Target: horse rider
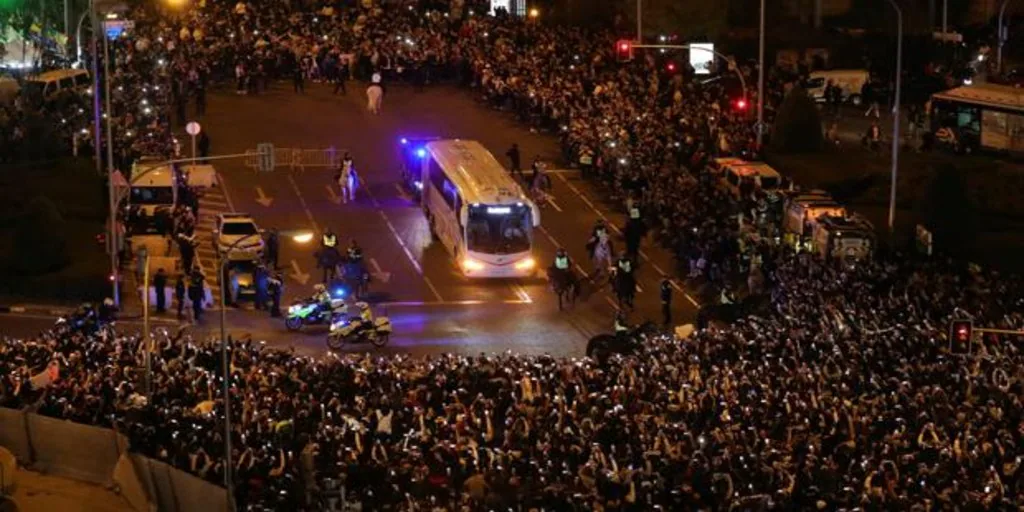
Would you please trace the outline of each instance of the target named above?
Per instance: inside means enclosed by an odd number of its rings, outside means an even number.
[[[636,285],[633,261],[628,255],[626,251],[622,251],[619,258],[616,262],[615,268],[616,272],[616,294],[627,301],[629,307],[633,308],[632,299]]]
[[[325,249],[336,249],[338,240],[337,241],[337,237],[331,229],[327,228],[322,237],[322,247]]]
[[[735,304],[736,300],[734,295],[732,291],[729,286],[724,286],[721,291],[719,299],[721,305],[728,305]]]
[[[572,272],[572,263],[571,259],[564,248],[559,248],[556,253],[553,266],[554,277],[557,277],[559,283],[563,285],[571,285],[574,281],[574,276]]]

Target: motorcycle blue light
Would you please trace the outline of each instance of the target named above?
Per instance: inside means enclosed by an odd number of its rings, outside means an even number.
[[[421,148],[419,149],[417,149],[416,153],[417,157],[421,158],[425,158],[426,154],[426,153],[425,149]]]
[[[334,290],[333,294],[335,297],[342,298],[345,296],[345,290],[340,288]]]

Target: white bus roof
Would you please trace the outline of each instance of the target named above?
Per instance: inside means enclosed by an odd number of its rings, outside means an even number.
[[[780,173],[766,163],[760,162],[743,162],[745,163],[732,164],[728,166],[741,176],[754,176],[773,177],[778,179],[782,179]]]
[[[485,204],[490,205],[501,204],[528,203],[532,205],[517,182],[512,179],[508,172],[489,151],[476,141],[456,139],[434,141],[426,144],[427,150],[448,177],[460,191],[464,204]]]
[[[1014,109],[1024,111],[1024,89],[1004,85],[987,83],[982,83],[974,85],[963,86],[934,94],[931,98],[943,100],[967,103],[989,107]]]

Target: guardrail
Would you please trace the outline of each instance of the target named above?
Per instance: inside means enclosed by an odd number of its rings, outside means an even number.
[[[155,510],[167,512],[222,512],[228,508],[228,497],[224,488],[201,479],[162,462],[129,452],[128,438],[114,430],[46,417],[31,412],[0,408],[0,445],[11,451],[21,464],[46,473],[106,486],[115,489],[138,512],[148,512]]]
[[[273,148],[275,167],[286,167],[292,170],[304,170],[308,168],[316,168],[337,169],[341,167],[343,157],[346,151],[337,149],[332,147],[320,149],[278,148]],[[256,151],[249,151],[245,152],[244,163],[248,167],[258,171],[260,154]]]

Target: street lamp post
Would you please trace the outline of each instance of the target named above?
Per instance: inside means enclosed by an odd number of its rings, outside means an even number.
[[[888,224],[890,234],[894,233],[895,229],[896,199],[900,134],[900,108],[902,60],[903,24],[902,11],[895,0],[888,0],[897,13],[897,44],[895,78],[895,89],[893,111],[892,145],[890,198]]]
[[[997,38],[997,64],[996,62],[997,72],[1002,73],[1002,51],[1006,36],[1006,30],[1003,21],[1006,8],[1010,0],[1003,0],[998,15]]]
[[[93,107],[94,143],[94,153],[96,161],[96,168],[97,174],[102,174],[102,162],[101,153],[102,149],[101,136],[101,113],[99,85],[98,46],[97,35],[99,28],[96,11],[95,0],[90,0],[89,5],[90,22],[92,29],[91,52],[92,50],[92,73],[93,83],[92,87]],[[111,249],[113,252],[113,245]]]
[[[759,45],[758,84],[756,142],[756,146],[760,152],[762,146],[763,136],[763,117],[764,95],[764,67],[765,37],[765,0],[760,0]]]
[[[107,143],[106,147],[108,176],[110,228],[110,261],[112,276],[112,298],[116,306],[120,305],[119,288],[119,275],[117,250],[118,234],[116,227],[116,204],[114,200],[114,180],[113,141],[112,130],[113,114],[111,106],[109,51],[108,37],[105,30],[103,34],[104,40],[104,75],[105,89],[106,131]]]
[[[229,352],[226,330],[226,297],[228,284],[224,279],[227,265],[230,261],[230,254],[233,249],[252,238],[261,236],[260,232],[246,235],[236,240],[224,250],[218,250],[218,278],[221,290],[220,297],[220,344],[223,373],[224,423],[225,463],[224,482],[227,493],[228,509],[233,510],[232,504],[234,500],[232,456],[231,426],[230,383],[231,374]],[[313,239],[312,233],[307,231],[294,231],[288,232],[295,243],[306,243]]]
[[[642,33],[642,0],[637,0],[637,42],[642,44],[643,40]]]

